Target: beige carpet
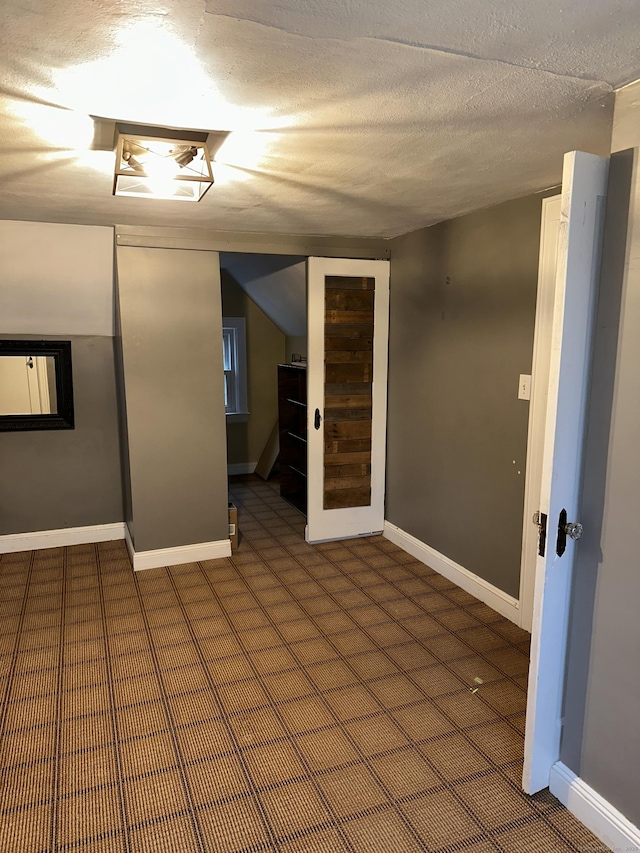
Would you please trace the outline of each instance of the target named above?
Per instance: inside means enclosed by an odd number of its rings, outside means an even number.
[[[74,850],[96,853],[275,851],[352,851],[475,851],[577,851],[599,843],[547,792],[530,799],[520,792],[528,635],[381,537],[310,547],[302,541],[303,518],[280,499],[273,485],[249,477],[232,485],[243,542],[232,558],[132,574],[123,541],[1,556],[0,560],[1,794],[0,852],[5,853]]]

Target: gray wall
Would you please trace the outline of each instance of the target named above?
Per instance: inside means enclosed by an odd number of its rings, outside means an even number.
[[[640,728],[637,717],[640,706],[640,680],[637,673],[640,656],[640,574],[636,531],[640,514],[640,456],[637,445],[640,432],[640,166],[637,149],[613,159],[608,200],[590,414],[588,424],[583,505],[585,536],[576,554],[565,703],[565,722],[560,758],[633,823],[640,826]],[[640,84],[621,90],[616,97],[612,146],[614,152],[640,145]]]
[[[71,340],[75,418],[75,430],[0,433],[0,535],[119,522],[123,520],[116,399],[113,339],[108,337],[88,336],[56,336],[44,334],[20,337]]]
[[[386,519],[513,597],[518,597],[529,403],[517,399],[519,373],[531,373],[542,194],[512,201],[394,239],[391,243],[391,297]]]
[[[75,419],[75,430],[0,433],[0,535],[119,522],[123,520],[117,419],[113,337],[113,232],[111,228],[0,220],[0,335],[5,338],[64,339],[72,342]]]
[[[227,456],[229,465],[246,463],[255,464],[260,458],[278,419],[277,365],[285,359],[285,336],[272,321],[240,286],[229,272],[221,270],[223,313],[224,317],[245,317],[246,327],[247,401],[249,414],[241,421],[235,421],[231,418],[227,418]]]
[[[134,548],[137,552],[228,539],[226,450],[222,358],[222,321],[218,257],[216,252],[117,247],[119,302],[131,491]]]

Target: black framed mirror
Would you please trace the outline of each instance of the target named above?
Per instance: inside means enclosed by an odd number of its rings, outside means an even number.
[[[0,431],[74,429],[74,415],[71,346],[71,341],[31,340],[0,340]]]

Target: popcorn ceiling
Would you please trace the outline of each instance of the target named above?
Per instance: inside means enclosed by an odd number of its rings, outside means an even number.
[[[1,218],[96,224],[145,224],[235,231],[389,237],[556,184],[560,180],[563,152],[577,148],[598,153],[609,152],[613,90],[640,75],[637,53],[640,19],[633,5],[606,0],[590,8],[578,0],[558,5],[548,0],[488,4],[482,0],[426,0],[273,3],[266,0],[190,0],[162,8],[150,2],[85,4],[78,0],[63,3],[6,1],[0,12],[0,144]],[[86,122],[88,114],[165,126],[232,131],[215,168],[216,184],[199,205],[111,197],[110,152],[89,150]]]

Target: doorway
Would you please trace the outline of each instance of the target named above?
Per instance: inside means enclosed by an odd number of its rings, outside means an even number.
[[[281,495],[304,514],[311,510],[306,533],[309,542],[380,533],[384,525],[384,492],[389,261],[231,254],[221,253],[225,378],[230,390],[226,395],[229,474],[258,473],[267,479],[280,449]],[[232,341],[244,339],[246,330],[246,393],[232,393],[235,365],[242,364]],[[266,443],[256,461],[255,435],[259,433]],[[313,354],[307,374],[307,329]],[[235,400],[245,400],[244,408],[234,408]]]
[[[226,400],[228,475],[257,473],[267,480],[273,472],[278,446],[278,364],[306,363],[306,293],[304,257],[253,253],[220,253],[223,328],[232,331],[233,327],[241,329],[236,349],[229,347],[229,354],[238,358],[228,358],[225,351],[225,369],[233,368],[235,379],[244,390],[240,395],[241,406],[234,406],[234,400]]]

